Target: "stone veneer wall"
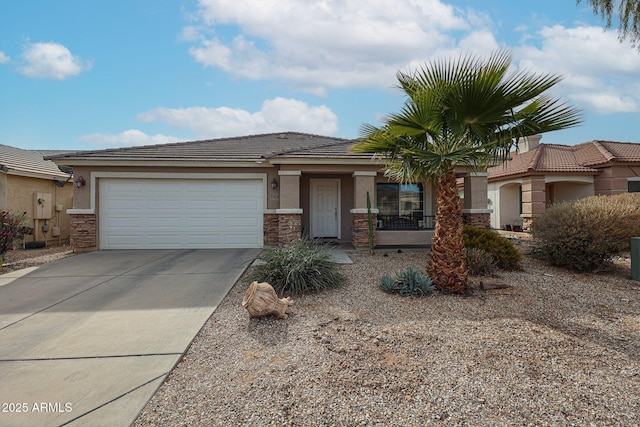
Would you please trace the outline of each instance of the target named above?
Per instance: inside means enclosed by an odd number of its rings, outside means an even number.
[[[73,214],[71,217],[71,245],[75,252],[84,252],[97,250],[97,239],[96,214]]]
[[[368,214],[364,213],[353,213],[352,232],[352,245],[356,248],[369,248],[369,237]],[[376,234],[375,225],[377,221],[377,214],[372,214],[372,218],[374,226],[374,247],[376,243]]]
[[[482,228],[490,228],[490,213],[475,213],[471,214],[467,213],[463,215],[464,223],[475,227]]]
[[[278,244],[283,245],[287,245],[292,243],[301,239],[302,235],[301,214],[278,214]]]
[[[263,219],[263,241],[264,245],[277,245],[279,240],[278,238],[279,230],[279,225],[278,214],[264,214]]]

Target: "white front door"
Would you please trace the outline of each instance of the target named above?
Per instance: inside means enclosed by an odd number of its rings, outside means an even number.
[[[340,238],[340,179],[313,179],[310,181],[311,191],[311,238]]]

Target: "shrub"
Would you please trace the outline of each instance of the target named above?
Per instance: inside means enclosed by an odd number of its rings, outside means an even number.
[[[278,247],[267,249],[261,257],[264,264],[256,266],[250,276],[252,280],[263,281],[270,283],[278,294],[298,294],[311,291],[318,291],[330,287],[339,286],[345,282],[346,278],[338,269],[338,265],[331,258],[331,253],[325,248],[308,240],[302,240],[294,244],[286,247]]]
[[[466,262],[469,274],[477,276],[487,276],[493,274],[497,267],[496,262],[491,254],[479,248],[466,248]]]
[[[640,193],[629,193],[614,196],[595,196],[571,202],[560,203],[550,208],[532,223],[532,231],[537,247],[534,254],[558,266],[563,266],[580,271],[598,271],[610,267],[612,256],[630,250],[630,237],[640,235]]]
[[[382,290],[388,293],[397,293],[401,295],[421,295],[430,293],[436,289],[429,277],[413,267],[410,267],[403,271],[396,272],[394,278],[387,276],[382,277],[380,286]]]
[[[497,267],[508,270],[519,269],[522,256],[512,242],[493,231],[486,229],[477,228],[469,225],[464,225],[464,243],[466,249],[474,248],[482,250],[490,254],[495,261]]]
[[[20,214],[16,214],[6,210],[2,210],[0,213],[0,255],[5,254],[9,249],[13,249],[16,238],[18,238],[21,230],[27,223],[29,219],[26,211]]]

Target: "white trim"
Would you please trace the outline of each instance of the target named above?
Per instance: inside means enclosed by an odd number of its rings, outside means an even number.
[[[262,212],[265,214],[277,214],[277,209],[266,209]]]
[[[275,212],[277,214],[301,214],[303,213],[303,209],[276,209]]]
[[[352,208],[354,209],[350,209],[350,213],[355,214],[366,214],[368,213],[368,209],[366,208]],[[377,208],[372,208],[371,211],[372,214],[377,214],[379,213],[379,209]]]
[[[468,177],[488,177],[490,173],[486,172],[482,172],[472,171],[468,173]]]
[[[298,170],[299,171],[293,170],[279,170],[278,173],[279,176],[301,176],[302,172]]]
[[[321,182],[333,182],[337,184],[337,207],[336,205],[337,213],[337,234],[336,238],[339,239],[341,238],[341,218],[342,214],[341,207],[341,178],[311,178],[309,181],[309,203],[310,207],[309,220],[310,235],[313,236],[314,234],[313,226],[314,212],[314,197],[313,193],[314,189],[314,184]],[[324,237],[334,237],[332,236],[321,236]]]
[[[375,171],[355,171],[352,173],[352,177],[361,176],[368,176],[373,177],[377,176],[377,172]]]
[[[67,214],[71,215],[90,214],[95,214],[95,210],[93,209],[67,209],[66,212]]]
[[[465,214],[476,214],[493,213],[493,209],[462,209],[462,213]]]
[[[90,210],[95,212],[96,206],[96,198],[97,180],[102,178],[125,179],[137,178],[146,179],[240,179],[255,179],[263,181],[264,191],[264,205],[263,210],[266,210],[268,197],[267,190],[267,173],[194,173],[182,172],[178,173],[168,172],[122,172],[100,171],[92,171],[90,178],[91,183]]]
[[[629,181],[640,181],[640,177],[630,177],[626,179]]]

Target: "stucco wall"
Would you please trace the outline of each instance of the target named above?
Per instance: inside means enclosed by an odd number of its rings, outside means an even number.
[[[513,183],[500,187],[499,194],[499,200],[498,209],[494,209],[494,212],[497,212],[497,219],[491,223],[492,227],[502,229],[506,224],[517,225],[521,225],[520,212],[521,208],[520,203],[520,192],[521,184]]]
[[[611,195],[625,193],[628,191],[628,178],[640,176],[640,165],[614,165],[610,167],[603,168],[601,172],[594,180],[595,194],[600,195]]]
[[[34,197],[34,193],[51,193],[51,217],[49,221],[49,231],[46,236],[47,244],[63,243],[70,233],[70,217],[65,211],[73,207],[73,185],[70,181],[63,188],[59,187],[51,180],[42,179],[12,175],[7,175],[6,195],[6,209],[18,212],[27,211],[32,219],[36,208]],[[37,234],[25,237],[25,241],[44,240],[44,235],[41,230],[44,220],[35,220],[31,219],[29,226],[37,230]],[[53,227],[60,227],[60,235],[56,237],[53,236]],[[62,205],[62,210],[56,211],[55,205]]]
[[[594,188],[593,184],[587,183],[559,182],[556,182],[553,184],[554,192],[554,198],[555,202],[578,200],[584,198],[594,195]]]

